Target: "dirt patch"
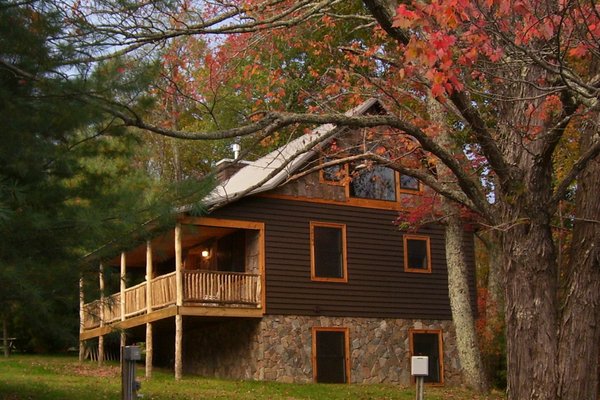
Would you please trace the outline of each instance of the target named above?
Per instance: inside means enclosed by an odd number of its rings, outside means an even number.
[[[53,368],[54,370],[63,374],[104,378],[112,378],[120,376],[120,370],[119,366],[100,366],[86,362],[81,364],[79,363],[75,363],[62,365],[58,367]]]

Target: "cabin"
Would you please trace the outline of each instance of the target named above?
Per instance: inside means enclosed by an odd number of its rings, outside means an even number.
[[[415,231],[401,231],[396,220],[427,190],[418,181],[380,165],[361,165],[360,160],[318,168],[331,160],[353,154],[350,144],[369,142],[371,135],[362,130],[339,129],[326,124],[253,162],[225,160],[219,186],[205,199],[210,211],[206,216],[193,216],[186,210],[179,210],[176,226],[100,265],[98,297],[89,303],[82,293],[80,341],[98,347],[99,358],[105,357],[106,337],[117,332],[121,344],[145,343],[147,376],[154,366],[171,367],[178,379],[184,373],[223,378],[295,382],[411,384],[410,356],[429,355],[429,375],[426,380],[432,384],[460,384],[462,380],[448,295],[443,226],[432,224]],[[386,112],[374,98],[347,112],[351,115]],[[119,277],[110,294],[104,276],[108,269]],[[474,266],[472,234],[464,234],[470,264]],[[474,297],[474,271],[469,280]]]

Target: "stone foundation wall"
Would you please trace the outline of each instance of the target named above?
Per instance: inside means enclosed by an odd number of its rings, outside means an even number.
[[[431,321],[369,318],[286,316],[269,315],[259,320],[233,320],[202,325],[184,333],[184,371],[207,376],[287,382],[308,383],[313,381],[312,368],[312,327],[348,327],[351,369],[350,378],[352,383],[388,383],[404,385],[411,385],[409,329],[442,329],[443,335],[444,383],[450,385],[459,385],[462,379],[456,346],[455,332],[451,321]]]
[[[389,383],[407,385],[411,384],[409,329],[441,329],[443,333],[444,383],[451,385],[459,385],[462,379],[456,346],[455,332],[451,321],[419,321],[395,319],[288,316],[265,316],[261,322],[262,335],[258,338],[263,358],[260,363],[257,379],[305,383],[312,382],[312,327],[345,327],[349,329],[350,355],[351,372],[350,377],[352,383]]]

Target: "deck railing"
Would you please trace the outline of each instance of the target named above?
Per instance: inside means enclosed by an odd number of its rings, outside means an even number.
[[[84,329],[90,329],[96,327],[100,325],[100,310],[101,300],[95,300],[95,301],[88,303],[83,306],[83,313],[84,317],[83,324]]]
[[[252,306],[261,307],[261,282],[260,275],[242,273],[193,270],[195,271],[183,271],[183,300],[185,305],[196,306],[227,306],[231,307],[240,306],[245,307]],[[84,318],[83,325],[84,329],[90,329],[100,326],[101,316],[106,324],[121,320],[121,294],[117,293],[104,298],[104,305],[99,299],[84,305]],[[176,303],[176,274],[173,272],[150,280],[151,290],[151,309],[156,310]],[[147,297],[147,282],[125,289],[125,319],[148,312]]]
[[[184,285],[184,301],[206,303],[233,304],[260,304],[260,276],[256,274],[208,271],[184,271],[183,279]]]
[[[175,304],[176,300],[176,273],[174,272],[157,277],[151,280],[151,291],[152,297],[151,304],[153,309],[164,307],[168,305]]]
[[[103,306],[104,310],[103,312],[104,318],[105,323],[111,323],[117,321],[121,319],[121,313],[120,308],[121,296],[120,292],[112,295],[105,298]]]
[[[146,296],[147,286],[146,281],[135,286],[125,289],[125,317],[129,317],[145,312],[147,309],[147,305]]]

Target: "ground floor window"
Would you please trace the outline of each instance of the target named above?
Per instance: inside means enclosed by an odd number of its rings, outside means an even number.
[[[312,342],[313,378],[315,382],[322,383],[347,383],[350,381],[349,376],[350,369],[349,358],[349,341],[347,328],[330,328],[314,327],[312,333]]]
[[[429,359],[429,375],[425,379],[425,383],[432,383],[443,384],[443,355],[442,330],[410,330],[410,344],[411,356],[427,356]]]

